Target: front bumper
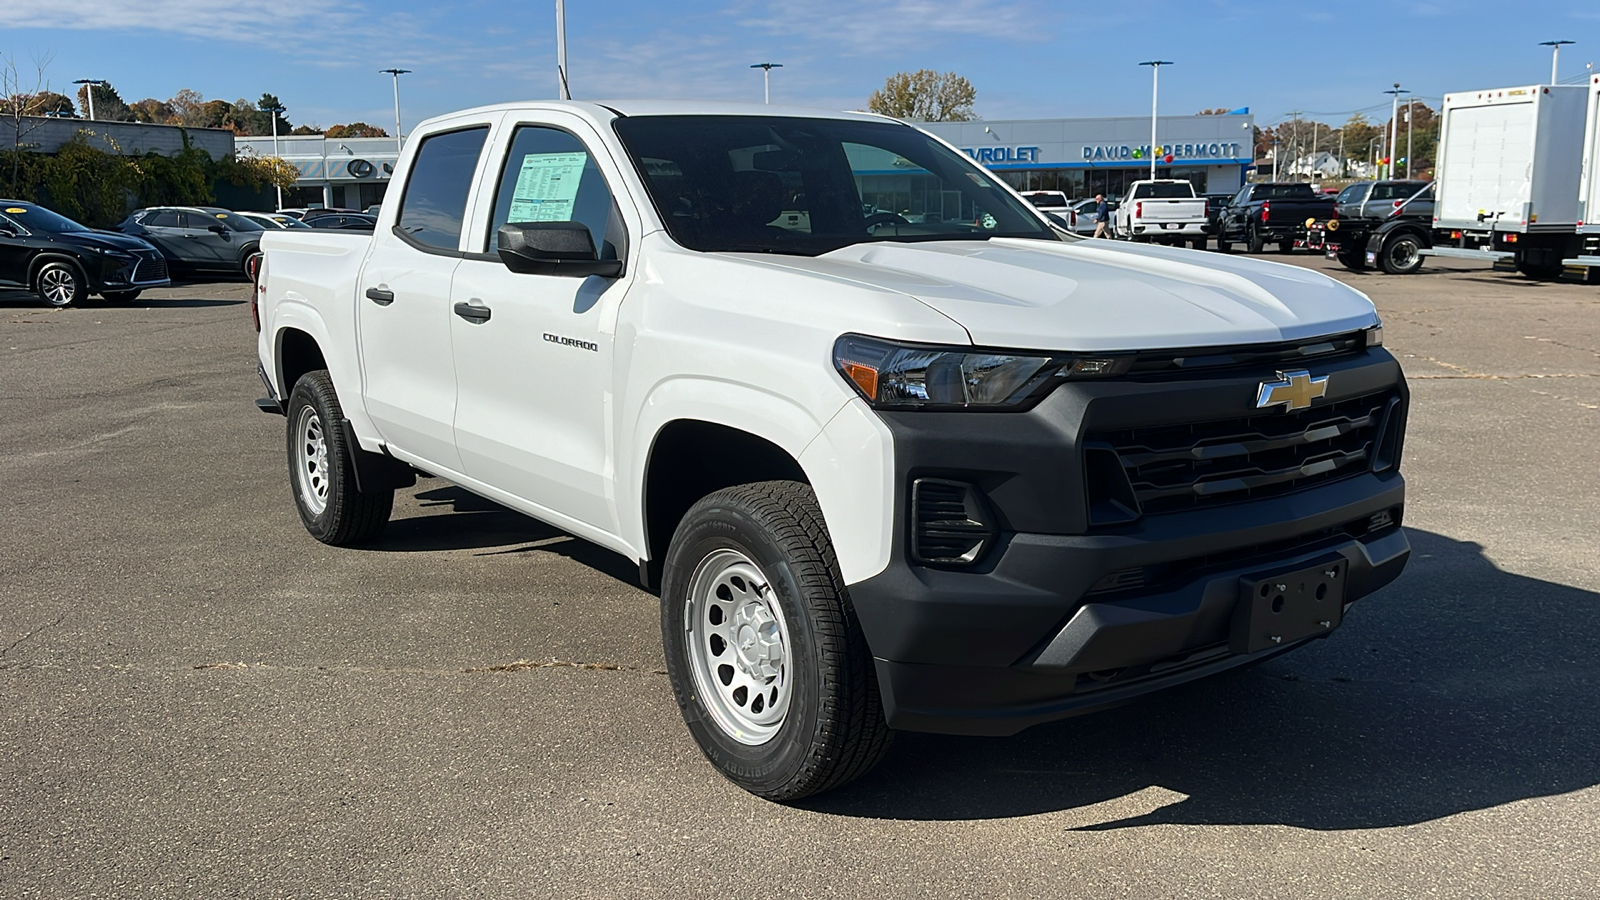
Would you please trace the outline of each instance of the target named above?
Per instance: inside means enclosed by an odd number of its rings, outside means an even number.
[[[998,541],[972,568],[926,566],[911,563],[909,494],[897,504],[893,551],[887,569],[849,588],[864,633],[874,654],[888,722],[893,728],[963,734],[1007,735],[1036,724],[1117,704],[1145,693],[1274,655],[1305,642],[1295,641],[1254,654],[1232,654],[1227,645],[1242,578],[1341,559],[1348,565],[1345,606],[1397,578],[1410,553],[1400,525],[1405,485],[1397,469],[1359,472],[1277,495],[1155,514],[1110,526],[1091,524],[1083,464],[1085,437],[1110,427],[1231,417],[1251,410],[1259,374],[1239,373],[1224,378],[1065,384],[1028,413],[998,415],[882,414],[895,438],[896,478],[904,486],[923,476],[970,483],[980,489],[1001,527]],[[1399,368],[1389,354],[1378,349],[1315,367],[1331,376],[1330,401],[1392,390],[1400,405],[1391,427],[1403,429],[1406,396]]]
[[[154,251],[123,256],[101,256],[98,267],[90,266],[90,290],[94,293],[140,290],[171,285],[166,260]]]

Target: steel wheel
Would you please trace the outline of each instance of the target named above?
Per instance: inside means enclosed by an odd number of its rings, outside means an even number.
[[[758,567],[741,552],[721,548],[701,561],[693,574],[685,603],[684,621],[688,655],[695,686],[718,727],[731,738],[745,745],[758,745],[770,740],[782,725],[790,705],[793,660],[788,625],[769,582]]]
[[[313,515],[320,515],[327,508],[330,485],[329,478],[329,451],[328,442],[321,419],[315,409],[308,406],[301,409],[295,425],[296,442],[295,474],[297,486],[302,502]]]
[[[39,275],[38,293],[47,304],[57,307],[69,306],[78,299],[79,287],[77,278],[72,271],[62,264],[48,267]]]

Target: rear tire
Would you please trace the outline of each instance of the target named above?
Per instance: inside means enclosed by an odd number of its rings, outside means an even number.
[[[1233,244],[1219,235],[1216,244],[1216,248],[1218,252],[1227,254],[1232,252]]]
[[[1205,237],[1197,237],[1192,240],[1192,249],[1203,251],[1207,249],[1208,239]]]
[[[749,792],[773,801],[790,801],[835,788],[870,771],[888,751],[892,735],[885,722],[872,656],[858,624],[811,486],[790,481],[769,481],[726,488],[704,497],[689,510],[677,528],[665,558],[661,593],[664,651],[674,693],[687,726],[707,759],[722,775]]]
[[[351,452],[342,423],[344,416],[327,370],[314,370],[303,375],[293,386],[286,409],[287,429],[286,439],[291,488],[299,515],[308,532],[321,542],[337,546],[356,546],[378,536],[385,528],[393,507],[394,489],[365,492],[357,490]]]
[[[1337,254],[1337,261],[1346,268],[1355,271],[1364,271],[1367,267],[1364,248],[1360,250],[1340,250]]]
[[[1248,232],[1248,252],[1251,254],[1259,254],[1263,252],[1265,247],[1265,238],[1253,225]]]
[[[1414,235],[1402,234],[1391,237],[1385,241],[1378,255],[1379,266],[1385,273],[1393,275],[1404,275],[1413,274],[1421,268],[1423,260],[1421,255],[1422,241]]]
[[[1525,277],[1532,279],[1544,281],[1558,280],[1565,271],[1560,263],[1551,264],[1547,263],[1535,263],[1519,260],[1516,264],[1518,272]]]
[[[1279,254],[1288,254],[1293,252],[1294,248],[1294,241],[1292,240],[1282,241],[1277,244]]]
[[[36,275],[35,290],[37,295],[46,305],[57,308],[64,308],[75,305],[80,305],[87,296],[87,286],[84,278],[75,266],[62,262],[51,262],[45,264]]]

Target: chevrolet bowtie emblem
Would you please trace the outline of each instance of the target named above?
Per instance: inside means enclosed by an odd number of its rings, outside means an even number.
[[[1288,413],[1308,408],[1314,400],[1325,396],[1329,379],[1327,375],[1314,377],[1306,370],[1278,371],[1279,381],[1260,383],[1256,407],[1260,409],[1282,406]]]

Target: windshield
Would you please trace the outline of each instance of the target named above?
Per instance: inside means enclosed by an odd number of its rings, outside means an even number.
[[[1138,185],[1129,199],[1170,199],[1191,198],[1195,197],[1192,184],[1188,182],[1178,183],[1155,183]]]
[[[5,215],[20,224],[31,233],[63,233],[86,232],[91,229],[63,216],[38,206],[7,205],[3,207]]]
[[[265,231],[267,227],[256,221],[236,213],[223,211],[208,211],[218,222],[233,230],[246,232]]]
[[[884,122],[753,116],[643,116],[618,119],[613,123],[673,240],[690,249],[815,255],[868,241],[979,240],[1000,236],[1059,240],[1042,220],[973,163],[932,138],[908,126]]]

